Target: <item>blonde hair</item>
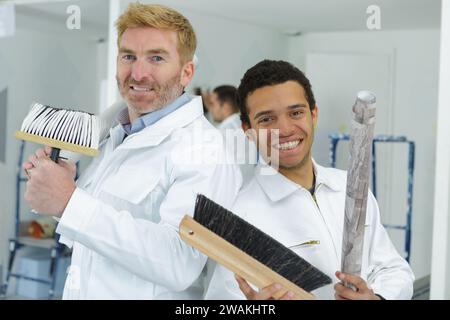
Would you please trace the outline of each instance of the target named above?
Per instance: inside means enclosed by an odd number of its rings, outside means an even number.
[[[118,38],[117,42],[120,47],[120,41],[123,34],[127,28],[142,27],[151,27],[164,30],[176,31],[177,33],[178,42],[177,47],[181,62],[183,64],[193,59],[197,44],[196,36],[192,26],[187,18],[186,18],[178,12],[166,6],[153,4],[152,5],[148,5],[137,3],[130,3],[126,11],[120,16],[116,22]]]

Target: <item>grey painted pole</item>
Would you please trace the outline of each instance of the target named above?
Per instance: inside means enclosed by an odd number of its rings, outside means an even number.
[[[364,237],[364,228],[366,216],[368,190],[369,186],[371,161],[372,143],[374,131],[376,106],[375,108],[376,97],[373,93],[366,91],[359,91],[353,109],[353,118],[351,123],[349,167],[347,174],[347,181],[342,251],[341,271],[345,273],[360,275],[361,271],[362,257]]]

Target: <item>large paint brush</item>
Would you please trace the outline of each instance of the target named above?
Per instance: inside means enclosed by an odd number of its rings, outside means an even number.
[[[180,235],[183,240],[227,268],[255,285],[260,289],[275,283],[281,284],[285,290],[278,291],[275,297],[278,298],[285,294],[288,290],[293,292],[296,299],[314,299],[314,295],[308,292],[330,283],[331,279],[326,275],[294,252],[246,221],[202,195],[198,195],[193,218],[187,215],[183,218],[180,224]]]
[[[342,272],[350,274],[360,275],[361,271],[367,203],[370,175],[371,154],[375,122],[375,116],[376,108],[375,106],[376,98],[373,93],[366,91],[362,91],[357,94],[357,98],[353,108],[353,118],[351,124],[351,128],[349,148],[349,165],[347,173],[347,183],[346,190],[345,211],[341,262]],[[349,283],[345,285],[352,287]]]
[[[97,156],[100,137],[100,124],[99,120],[96,116],[86,112],[57,108],[37,103],[33,103],[29,112],[23,122],[20,130],[15,133],[16,138],[52,147],[51,158],[53,161],[58,162],[59,154],[61,149],[77,153],[93,156]]]

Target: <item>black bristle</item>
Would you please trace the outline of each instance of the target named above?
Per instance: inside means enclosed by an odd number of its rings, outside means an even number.
[[[327,284],[331,283],[331,278],[279,242],[246,221],[209,199],[203,195],[198,195],[196,201],[194,216],[196,221],[236,247],[248,254],[274,271],[297,285],[307,291],[311,291]]]

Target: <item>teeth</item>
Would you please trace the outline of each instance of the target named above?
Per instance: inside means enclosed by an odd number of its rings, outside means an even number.
[[[150,89],[145,87],[132,86],[133,90],[141,92],[150,91]]]
[[[277,148],[281,150],[289,150],[295,148],[300,142],[300,140],[298,140],[294,141],[287,142],[280,144],[276,145],[276,149]]]

